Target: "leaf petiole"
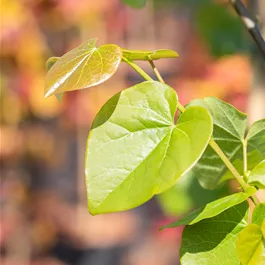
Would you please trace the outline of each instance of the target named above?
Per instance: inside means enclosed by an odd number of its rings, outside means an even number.
[[[143,70],[135,63],[132,61],[128,59],[123,56],[122,59],[122,61],[126,62],[129,65],[137,72],[146,80],[149,81],[153,81],[153,79]]]
[[[157,78],[160,82],[165,84],[165,83],[162,77],[156,67],[150,55],[148,56],[148,60]]]

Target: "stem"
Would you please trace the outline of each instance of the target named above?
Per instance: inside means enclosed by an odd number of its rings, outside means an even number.
[[[251,17],[247,9],[241,0],[230,0],[230,1],[238,15],[240,16],[243,22],[247,28],[249,32],[256,44],[264,58],[265,60],[265,42],[261,34],[260,30],[258,26],[255,22]]]
[[[245,139],[242,141],[243,149],[243,174],[246,179],[247,177],[247,142]]]
[[[209,142],[209,143],[209,144],[218,155],[226,166],[231,172],[243,189],[245,191],[250,187],[244,180],[240,175],[236,169],[217,144],[214,140],[212,136]],[[123,57],[123,60],[127,63],[134,69],[142,76],[147,80],[149,81],[150,79],[152,80],[150,76],[145,73],[139,66]],[[157,77],[159,76],[158,80],[159,79],[161,78],[163,84],[164,82],[161,76],[155,66],[154,63],[150,63],[154,71],[155,68]],[[177,108],[182,112],[184,112],[185,111],[185,107],[178,102]],[[251,197],[253,201],[256,205],[260,203],[258,199],[255,195],[252,195]],[[153,60],[149,60],[149,62],[151,61]]]
[[[155,74],[160,82],[165,84],[165,83],[159,72],[156,67],[153,61],[150,56],[148,56],[148,60]]]
[[[165,83],[162,77],[156,67],[153,61],[150,56],[148,56],[148,60],[155,74],[160,82],[165,84]],[[178,104],[177,108],[183,113],[185,111],[185,107],[183,106],[178,102]]]
[[[249,186],[243,179],[237,171],[230,161],[223,152],[218,145],[214,140],[215,139],[211,138],[209,143],[210,145],[213,149],[218,155],[227,167],[231,172],[242,187],[245,191]]]
[[[177,108],[183,113],[185,111],[185,107],[181,104],[178,102],[178,104]]]
[[[209,144],[218,155],[224,163],[226,166],[231,172],[243,189],[245,191],[250,187],[244,180],[240,175],[236,169],[217,144],[211,136],[209,143]],[[253,201],[256,205],[260,203],[258,198],[257,198],[255,194],[254,193],[251,197]]]
[[[145,72],[135,63],[132,61],[131,61],[124,57],[122,57],[122,60],[132,67],[135,71],[139,73],[145,80],[149,81],[153,81],[153,79]]]

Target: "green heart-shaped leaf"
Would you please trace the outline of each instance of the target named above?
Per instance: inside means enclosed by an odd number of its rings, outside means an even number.
[[[247,116],[236,109],[231,105],[218,99],[209,97],[209,98],[195,100],[190,103],[189,106],[203,106],[208,109],[212,116],[214,125],[213,138],[231,162],[235,165],[241,175],[243,172],[243,142],[246,140],[247,144],[248,170],[251,170],[258,163],[265,158],[265,120],[258,121],[252,125],[246,138],[245,137],[247,126]],[[197,177],[200,183],[204,188],[213,189],[217,187],[220,182],[233,177],[223,162],[213,149],[209,145],[199,161],[193,169],[193,171]]]
[[[245,193],[242,192],[233,194],[229,196],[227,196],[209,203],[205,206],[198,209],[192,212],[180,219],[167,225],[163,226],[160,230],[162,230],[166,228],[172,228],[183,225],[192,225],[201,221],[201,220],[211,218],[236,205],[241,203],[244,201],[253,194],[255,193],[255,189],[251,189],[251,192]]]
[[[248,180],[249,184],[254,185],[260,188],[265,188],[265,160],[263,160],[255,167],[252,170],[248,178]]]
[[[252,223],[261,226],[263,221],[265,218],[265,203],[261,203],[257,205],[254,209],[252,215]]]
[[[248,215],[248,204],[246,201],[231,208],[212,218],[203,220],[193,225],[186,226],[183,232],[182,239],[182,243],[180,253],[182,265],[240,265],[240,262],[237,257],[236,252],[236,246],[235,246],[238,234],[247,225]]]
[[[46,78],[45,97],[62,92],[77,90],[97,85],[109,79],[116,71],[120,63],[122,56],[122,51],[120,47],[112,44],[103,45],[98,48],[95,46],[96,42],[96,39],[92,39],[87,42],[79,46],[60,57],[48,72]]]
[[[208,143],[212,133],[212,123],[211,116],[205,108],[199,107],[191,107],[181,115],[176,126],[174,122],[174,116],[178,102],[176,92],[167,85],[153,81],[149,81],[134,86],[121,92],[105,104],[97,116],[88,138],[85,167],[87,187],[89,211],[95,214],[126,210],[137,206],[147,201],[155,194],[161,193],[172,186],[179,177],[191,169],[200,157]]]
[[[259,226],[255,224],[251,224],[247,226],[239,233],[238,238],[236,244],[236,252],[239,259],[242,265],[260,265],[265,264],[265,245],[263,237],[262,232]]]

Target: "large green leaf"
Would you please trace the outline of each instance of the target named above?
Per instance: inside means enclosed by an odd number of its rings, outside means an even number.
[[[146,0],[121,0],[122,2],[131,7],[136,8],[143,8],[146,4]]]
[[[236,109],[231,105],[218,99],[210,97],[206,97],[208,98],[194,100],[188,105],[192,106],[196,105],[206,107],[212,115],[214,125],[213,138],[223,151],[230,161],[234,161],[237,157],[243,158],[242,140],[244,139],[245,131],[247,127],[247,116]],[[220,158],[212,148],[208,146],[205,152],[193,170],[197,177],[200,183],[204,188],[213,189],[218,185],[221,178],[227,170],[226,166]]]
[[[236,255],[236,249],[235,245],[238,234],[247,224],[248,214],[248,206],[247,202],[244,202],[231,208],[212,218],[203,220],[196,224],[185,227],[182,238],[182,244],[180,252],[181,260],[181,265],[241,265]]]
[[[243,172],[243,141],[247,141],[247,148],[248,170],[254,169],[252,168],[263,159],[265,159],[265,120],[261,120],[253,124],[250,128],[246,138],[245,137],[247,126],[247,116],[243,113],[239,111],[231,105],[216,98],[208,97],[203,99],[198,99],[191,102],[188,106],[203,106],[208,109],[212,116],[214,125],[213,138],[228,158],[235,166],[241,175]],[[233,178],[232,174],[227,169],[224,163],[212,148],[208,146],[205,152],[199,161],[193,169],[193,171],[196,175],[200,183],[204,188],[213,189],[217,187],[219,183],[226,179]]]
[[[88,138],[85,167],[87,187],[89,211],[94,214],[126,210],[137,206],[147,201],[154,195],[169,189],[179,177],[189,171],[198,160],[208,143],[212,133],[212,123],[211,116],[205,108],[195,106],[188,109],[179,119],[177,125],[174,124],[174,116],[178,102],[176,92],[167,85],[152,81],[148,81],[132,87],[121,92],[105,104],[97,116]]]
[[[261,229],[258,225],[254,224],[251,224],[247,226],[239,233],[238,238],[236,244],[236,252],[239,259],[242,265],[264,265],[265,263],[265,243],[262,233]]]
[[[265,203],[261,203],[257,205],[254,209],[252,215],[252,223],[261,226],[263,221],[265,218]]]
[[[60,57],[48,72],[46,78],[45,97],[62,92],[63,92],[81,89],[97,85],[109,79],[116,71],[120,63],[122,56],[122,51],[120,47],[112,44],[103,45],[98,48],[95,46],[96,42],[96,39],[92,39],[87,42],[79,46]]]
[[[254,185],[260,188],[265,188],[265,160],[263,160],[255,167],[252,170],[248,178],[248,180],[249,184]]]
[[[211,218],[234,206],[243,202],[255,192],[255,189],[251,189],[250,192],[246,193],[240,192],[241,193],[236,193],[229,196],[224,197],[207,204],[207,205],[196,210],[190,213],[184,217],[176,221],[162,227],[161,230],[162,230],[166,228],[173,228],[182,225],[192,225],[201,221],[201,220]]]

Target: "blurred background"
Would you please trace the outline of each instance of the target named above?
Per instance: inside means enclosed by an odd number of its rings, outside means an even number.
[[[232,103],[239,109],[249,114],[249,123],[265,117],[265,74],[264,63],[247,31],[227,1],[195,0],[148,0],[144,9],[133,9],[116,0],[1,0],[0,49],[1,68],[0,112],[0,150],[1,182],[0,187],[1,221],[0,242],[1,264],[7,265],[179,265],[178,250],[180,246],[182,227],[158,232],[159,227],[208,202],[234,191],[233,182],[227,183],[215,191],[204,191],[191,174],[167,192],[154,198],[142,206],[130,211],[93,217],[87,211],[84,171],[84,157],[86,140],[93,118],[103,104],[115,93],[143,80],[123,63],[113,78],[102,85],[81,91],[66,93],[59,104],[54,97],[44,99],[45,62],[51,56],[59,56],[88,39],[98,37],[98,44],[113,43],[125,48],[136,49],[157,49],[168,48],[176,51],[181,55],[177,60],[167,59],[157,62],[157,66],[166,82],[176,90],[183,105],[197,97],[214,96]],[[265,36],[265,0],[245,1],[262,28]],[[155,78],[147,64],[143,63],[142,67]]]

